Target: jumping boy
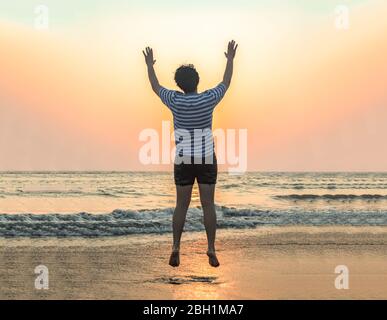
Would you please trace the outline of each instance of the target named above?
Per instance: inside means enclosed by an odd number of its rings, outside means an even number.
[[[199,75],[193,65],[182,65],[175,71],[175,81],[177,85],[183,92],[166,89],[160,85],[154,70],[155,62],[152,49],[148,47],[143,51],[150,81],[153,90],[160,98],[163,103],[173,112],[176,147],[176,156],[174,166],[174,177],[176,188],[176,205],[173,216],[173,244],[169,264],[174,267],[179,266],[180,262],[179,256],[180,242],[191,197],[193,185],[196,179],[199,186],[200,199],[203,212],[208,244],[207,254],[209,258],[209,264],[214,267],[219,267],[215,249],[216,223],[216,214],[214,202],[215,187],[217,179],[217,165],[212,132],[212,121],[214,108],[222,99],[230,85],[233,72],[233,62],[238,45],[233,41],[229,41],[226,54],[227,62],[223,80],[214,88],[198,94]]]

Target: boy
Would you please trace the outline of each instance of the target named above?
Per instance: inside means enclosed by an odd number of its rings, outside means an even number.
[[[233,72],[233,62],[238,45],[234,41],[230,41],[226,52],[227,64],[222,82],[214,88],[201,93],[196,92],[199,81],[199,76],[193,65],[184,65],[178,68],[175,73],[175,80],[177,85],[183,92],[168,90],[159,84],[154,68],[155,62],[152,49],[148,47],[143,52],[148,71],[148,75],[153,91],[159,96],[161,100],[173,113],[176,145],[176,155],[174,167],[174,176],[177,197],[176,206],[173,217],[173,244],[169,264],[174,267],[179,266],[180,262],[179,258],[180,242],[191,197],[193,183],[197,180],[199,187],[200,199],[204,215],[204,221],[208,243],[207,254],[209,258],[209,264],[214,267],[219,267],[215,249],[216,223],[216,215],[214,201],[215,186],[217,178],[217,164],[212,133],[212,120],[214,107],[220,102],[230,85]]]

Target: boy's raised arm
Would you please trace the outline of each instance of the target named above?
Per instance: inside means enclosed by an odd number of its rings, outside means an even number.
[[[147,67],[149,80],[151,84],[153,90],[158,96],[161,87],[158,80],[154,69],[154,65],[156,61],[153,56],[153,49],[149,47],[146,47],[143,51],[144,56]]]
[[[232,77],[233,71],[233,63],[238,45],[239,44],[236,44],[234,40],[233,40],[228,43],[228,48],[226,53],[225,51],[225,55],[227,59],[227,63],[223,79],[223,83],[224,83],[227,89],[230,85]]]

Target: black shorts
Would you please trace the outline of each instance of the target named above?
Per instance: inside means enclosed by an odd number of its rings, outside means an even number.
[[[174,176],[175,184],[182,186],[189,185],[193,185],[196,179],[199,184],[216,184],[217,178],[217,159],[214,153],[212,163],[208,163],[205,158],[200,159],[190,158],[190,163],[186,163],[186,162],[178,164],[174,163]]]

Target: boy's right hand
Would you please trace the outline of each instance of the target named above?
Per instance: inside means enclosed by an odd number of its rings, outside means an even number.
[[[226,53],[225,51],[225,55],[227,59],[234,59],[238,45],[239,44],[236,44],[234,40],[233,40],[228,43],[228,48]]]

